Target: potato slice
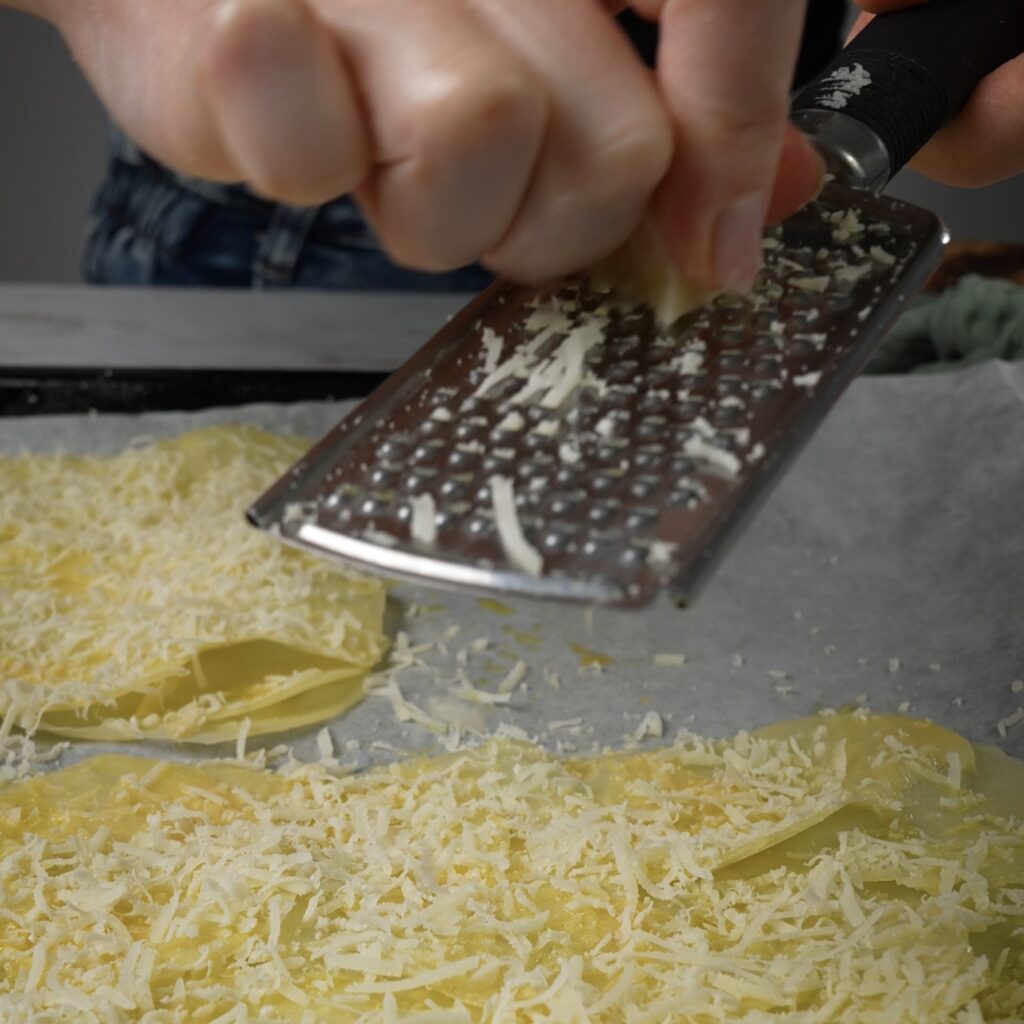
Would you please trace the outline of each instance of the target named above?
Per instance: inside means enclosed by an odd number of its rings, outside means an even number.
[[[210,722],[237,721],[259,710],[261,726],[270,728],[269,708],[313,689],[333,707],[359,699],[361,677],[379,660],[386,646],[382,628],[385,585],[340,571],[322,561],[280,545],[245,524],[243,507],[305,450],[303,442],[250,429],[222,427],[130,449],[111,458],[27,455],[0,459],[0,614],[6,641],[0,649],[0,713],[27,730],[42,728],[61,735],[102,739],[167,738],[195,740]],[[344,701],[325,687],[332,681],[344,686]]]

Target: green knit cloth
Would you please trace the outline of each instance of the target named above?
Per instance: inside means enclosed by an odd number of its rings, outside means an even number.
[[[1002,280],[969,275],[941,294],[923,296],[897,321],[866,370],[870,374],[893,374],[940,371],[993,359],[1010,360],[1024,359],[1024,287]]]

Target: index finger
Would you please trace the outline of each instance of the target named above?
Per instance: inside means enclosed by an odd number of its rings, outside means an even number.
[[[675,260],[690,277],[711,289],[744,289],[752,282],[761,262],[761,241],[786,132],[791,81],[803,28],[806,0],[645,0],[635,5],[643,14],[658,14],[661,34],[657,71],[662,93],[674,123],[676,136],[675,158],[659,199],[666,237]],[[817,160],[808,143],[802,159]]]

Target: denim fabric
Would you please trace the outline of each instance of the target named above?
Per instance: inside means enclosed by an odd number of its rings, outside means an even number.
[[[96,284],[281,289],[478,291],[492,280],[482,267],[472,266],[438,275],[400,268],[388,259],[355,203],[346,196],[320,207],[297,207],[265,201],[239,187],[189,179],[169,172],[115,132],[108,174],[93,203],[87,237],[83,269],[86,280]]]

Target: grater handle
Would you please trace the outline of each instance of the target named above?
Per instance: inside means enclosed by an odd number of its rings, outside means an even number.
[[[813,82],[800,91],[793,105],[793,119],[822,149],[833,173],[845,183],[878,191],[964,106],[976,86],[989,73],[1024,52],[1024,0],[929,0],[921,5],[876,17]]]

